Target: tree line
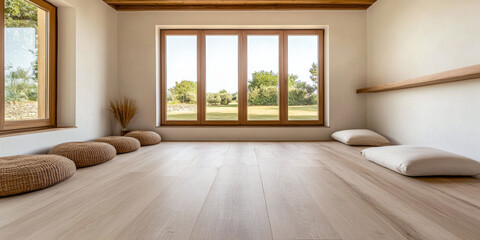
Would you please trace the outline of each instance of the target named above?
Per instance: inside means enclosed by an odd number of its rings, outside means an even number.
[[[252,106],[267,106],[278,105],[279,97],[279,74],[272,71],[257,71],[252,74],[252,78],[248,82],[248,104]],[[310,82],[300,81],[297,75],[288,75],[288,101],[290,106],[307,105],[314,105],[318,103],[318,66],[314,62],[309,70],[310,74]],[[174,104],[196,104],[197,98],[197,83],[189,80],[183,80],[180,82],[176,82],[172,88],[168,89],[167,100]],[[228,105],[233,101],[237,101],[238,93],[230,93],[225,90],[222,90],[216,93],[207,93],[206,100],[209,105]]]

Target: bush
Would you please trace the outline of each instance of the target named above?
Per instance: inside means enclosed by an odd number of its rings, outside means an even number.
[[[197,100],[197,95],[196,97],[197,89],[197,83],[195,82],[190,81],[186,80],[182,80],[181,82],[175,82],[175,86],[171,88],[167,91],[171,94],[173,98],[173,102],[176,103],[196,104]]]
[[[256,88],[269,87],[274,86],[278,86],[278,73],[274,73],[273,71],[267,71],[261,70],[263,71],[254,72],[251,77],[251,80],[248,81],[248,89],[251,91],[255,89]]]
[[[197,97],[196,92],[187,92],[180,95],[176,95],[169,93],[167,93],[167,101],[172,103],[175,104],[196,104],[197,102]]]
[[[273,105],[278,105],[278,91],[277,87],[273,86],[268,86],[270,87],[258,87],[251,89],[251,90],[248,94],[248,101],[249,105],[274,106]]]
[[[37,94],[38,89],[36,79],[30,75],[28,69],[18,68],[14,71],[10,66],[5,69],[9,71],[6,75],[5,80],[5,101],[8,102],[33,101],[38,101],[38,92]]]
[[[211,105],[227,105],[231,103],[233,98],[232,94],[229,93],[224,90],[223,90],[218,93],[207,93],[207,97],[206,99],[208,104]]]
[[[307,82],[302,81],[298,81],[294,84],[294,88],[305,90],[309,95],[312,94],[314,94],[317,89],[315,86],[312,86],[307,83]]]
[[[37,101],[38,97],[37,92],[37,86],[33,84],[25,83],[11,83],[13,84],[6,85],[5,88],[5,101],[8,102],[34,101]]]
[[[184,95],[184,97],[185,101],[182,103],[195,104],[197,103],[197,96],[196,92],[189,92]]]
[[[220,104],[223,105],[227,105],[231,103],[233,98],[231,94],[227,93],[221,93],[219,94],[221,99],[221,100]]]
[[[290,106],[307,105],[313,105],[317,103],[317,99],[316,94],[308,94],[307,90],[303,89],[291,88],[290,90],[289,88],[288,99],[288,103]]]
[[[207,99],[206,99],[208,104],[211,105],[217,105],[221,104],[221,97],[219,93],[211,93],[207,94]]]

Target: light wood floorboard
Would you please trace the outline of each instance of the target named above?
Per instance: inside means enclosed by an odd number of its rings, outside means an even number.
[[[241,239],[340,239],[346,240],[413,239],[480,240],[480,178],[412,178],[402,176],[366,160],[360,153],[361,147],[351,147],[335,142],[165,142],[156,146],[144,147],[133,153],[118,155],[115,159],[97,166],[81,169],[71,178],[48,189],[0,199],[0,239],[33,239],[37,240],[50,239]]]
[[[250,239],[272,239],[270,225],[258,167],[222,167],[219,171],[212,188],[203,207],[191,236],[191,239]]]

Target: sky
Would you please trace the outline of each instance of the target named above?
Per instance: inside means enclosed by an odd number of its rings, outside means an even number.
[[[206,35],[206,88],[208,93],[217,92],[224,89],[231,93],[238,92],[238,36]],[[166,40],[167,72],[167,88],[173,87],[175,83],[184,80],[197,81],[197,65],[196,36],[179,36],[169,35]],[[279,36],[267,36],[255,35],[247,37],[248,44],[247,55],[247,65],[248,79],[251,79],[252,73],[260,70],[271,71],[278,73],[279,65]],[[317,36],[299,36],[295,35],[288,38],[288,58],[289,74],[293,74],[298,76],[299,80],[311,83],[309,70],[314,62],[318,63],[318,41]]]
[[[35,37],[36,37],[34,28],[5,28],[5,66],[12,66],[14,70],[19,67],[31,70],[31,63],[35,60],[35,56],[31,51],[35,50]]]
[[[207,92],[217,92],[224,89],[231,93],[238,92],[238,36],[218,35],[206,36],[206,84]],[[175,82],[184,80],[197,81],[197,65],[196,36],[167,36],[167,82],[168,88],[174,86]],[[248,37],[247,62],[248,79],[251,79],[252,72],[263,70],[278,73],[279,45],[277,36],[266,36],[257,35]],[[5,56],[6,64],[14,67],[31,68],[31,64],[34,60],[34,56],[30,51],[35,49],[35,30],[31,28],[5,28]],[[309,70],[313,62],[317,63],[318,54],[317,36],[289,36],[288,45],[288,58],[289,74],[298,75],[300,80],[310,83]]]

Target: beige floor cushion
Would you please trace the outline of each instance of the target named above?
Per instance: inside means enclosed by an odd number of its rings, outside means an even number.
[[[70,160],[64,157],[56,155],[18,155],[20,156],[0,157],[0,196],[8,196],[33,191],[49,187],[65,180],[72,176],[76,170],[75,164]]]
[[[338,131],[332,134],[331,137],[336,140],[343,143],[348,145],[369,146],[380,146],[389,144],[389,142],[386,138],[379,134],[373,131],[366,129],[353,129],[347,130]]]
[[[128,133],[124,136],[135,138],[140,141],[141,145],[144,146],[159,144],[161,141],[161,137],[158,133],[151,131],[132,131]]]
[[[51,149],[49,153],[58,155],[66,157],[70,159],[75,163],[77,167],[85,167],[100,164],[108,161],[112,159],[116,156],[116,149],[111,145],[106,143],[98,142],[69,142],[60,144]]]
[[[392,146],[369,148],[362,151],[362,153],[367,159],[380,165],[404,175],[411,176],[472,176],[480,174],[480,163],[472,159],[437,149],[426,147],[403,145],[398,146]]]
[[[107,136],[109,137],[105,137],[99,138],[93,141],[99,142],[103,142],[111,145],[116,149],[117,153],[125,153],[132,152],[137,150],[141,147],[140,142],[136,139],[131,137],[115,136]]]

